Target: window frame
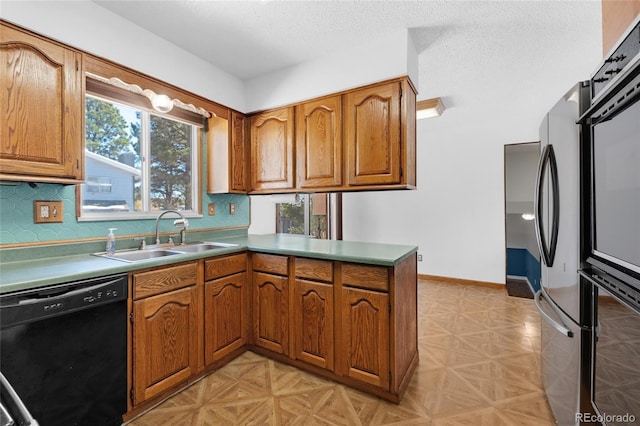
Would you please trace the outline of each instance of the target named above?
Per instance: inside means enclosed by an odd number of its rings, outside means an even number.
[[[192,202],[192,210],[179,210],[185,217],[192,218],[202,217],[202,148],[203,142],[206,138],[206,124],[199,126],[194,123],[171,114],[163,114],[153,109],[143,106],[138,102],[131,102],[131,95],[123,91],[121,99],[113,94],[118,92],[111,91],[107,94],[97,93],[93,91],[86,90],[85,97],[91,97],[103,101],[120,104],[143,111],[140,124],[142,136],[140,141],[141,147],[141,155],[146,158],[150,158],[151,145],[149,135],[151,115],[172,120],[189,125],[193,127],[191,138]],[[127,220],[154,219],[164,210],[155,210],[133,211],[118,213],[113,212],[105,213],[83,212],[82,201],[83,186],[86,182],[76,186],[76,217],[79,222],[116,221]],[[142,186],[142,200],[144,208],[150,208],[150,187],[148,183]],[[143,182],[149,182],[150,176],[150,162],[147,160],[141,170]],[[147,142],[142,141],[146,138]]]

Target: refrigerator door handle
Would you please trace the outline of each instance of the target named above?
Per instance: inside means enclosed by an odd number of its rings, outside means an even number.
[[[560,317],[561,315],[558,311],[554,303],[546,297],[542,290],[538,290],[534,296],[534,301],[538,310],[544,319],[551,325],[567,337],[573,338],[574,334],[570,329],[563,324],[556,321],[548,314],[544,310],[541,303],[541,298],[545,298],[545,299],[554,312]]]
[[[554,262],[558,236],[559,226],[559,185],[558,178],[557,163],[553,147],[552,145],[545,145],[539,162],[536,181],[536,190],[534,194],[535,220],[535,228],[538,246],[544,263],[547,267],[552,267]],[[550,244],[547,247],[547,238],[542,227],[543,207],[543,190],[544,176],[547,168],[549,166],[552,189],[553,214]]]
[[[534,207],[535,213],[534,217],[535,221],[535,225],[536,239],[542,260],[546,266],[548,266],[549,260],[544,231],[542,227],[542,215],[543,211],[542,207],[543,183],[544,170],[546,169],[546,164],[548,160],[548,145],[544,147],[544,148],[539,161],[536,180],[536,189],[534,193]]]
[[[558,240],[560,216],[560,208],[559,179],[557,162],[553,145],[548,145],[549,149],[549,164],[551,176],[553,207],[553,218],[551,239],[549,249],[549,256],[550,262],[547,266],[552,267],[554,263]]]

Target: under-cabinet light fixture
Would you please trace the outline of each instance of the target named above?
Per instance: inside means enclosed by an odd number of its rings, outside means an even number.
[[[154,94],[150,97],[151,103],[154,109],[162,113],[167,113],[172,110],[174,105],[173,100],[166,95],[162,94]]]
[[[528,221],[534,220],[535,219],[535,215],[532,213],[523,213],[521,217],[525,220]]]
[[[417,102],[416,107],[417,111],[416,115],[416,119],[431,118],[441,116],[445,109],[444,103],[443,105],[441,98],[434,98],[432,99],[423,100]]]

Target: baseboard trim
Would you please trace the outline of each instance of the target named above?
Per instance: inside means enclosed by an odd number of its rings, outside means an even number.
[[[446,283],[454,283],[474,285],[493,288],[505,288],[505,285],[501,283],[488,282],[484,281],[472,280],[457,278],[441,276],[422,274],[418,274],[418,279],[422,279],[441,282]]]

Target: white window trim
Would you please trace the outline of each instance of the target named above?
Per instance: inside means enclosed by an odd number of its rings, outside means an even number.
[[[130,211],[126,213],[91,213],[82,211],[82,187],[78,187],[80,203],[78,210],[79,214],[76,218],[78,222],[118,221],[133,220],[156,219],[163,210],[149,210],[150,204],[150,185],[142,185],[142,200],[144,212]],[[204,137],[202,128],[193,124],[172,116],[171,120],[193,126],[199,131],[191,132],[192,189],[192,209],[179,211],[187,218],[200,218],[204,217],[200,210],[201,180],[198,171],[201,148],[199,141],[198,132]],[[150,115],[164,116],[155,111],[147,109],[121,101],[112,100],[93,93],[87,95],[105,102],[117,103],[141,110],[146,113],[141,115],[141,139],[149,140],[150,122]],[[141,178],[148,182],[150,177],[150,144],[140,142],[143,150],[141,154]]]

